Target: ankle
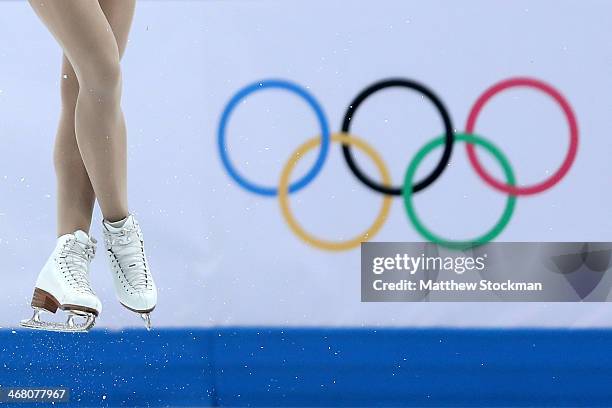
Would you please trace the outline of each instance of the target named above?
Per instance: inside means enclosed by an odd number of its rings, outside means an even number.
[[[106,223],[111,224],[124,222],[130,216],[130,212],[126,210],[126,211],[121,210],[123,211],[119,211],[106,215],[108,214],[103,214],[103,221]]]

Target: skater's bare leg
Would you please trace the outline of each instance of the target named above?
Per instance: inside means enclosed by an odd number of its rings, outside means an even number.
[[[134,9],[134,0],[101,0],[102,5],[96,0],[63,1],[41,0],[29,0],[32,6],[63,48],[67,59],[70,63],[79,85],[74,116],[77,145],[85,168],[105,219],[114,221],[125,218],[128,213],[127,194],[126,138],[124,120],[120,105],[121,91],[120,48],[109,20],[122,26],[116,28],[118,38],[127,37]],[[84,184],[80,184],[83,204],[80,214],[90,214],[91,202],[91,193],[86,193]],[[58,155],[74,153],[74,144],[71,149],[60,146]],[[86,218],[73,223],[80,224],[88,223]],[[78,169],[79,161],[69,161]],[[62,134],[69,135],[70,131],[63,128]],[[71,173],[70,182],[74,180]],[[107,10],[108,18],[103,7]]]
[[[89,231],[95,199],[95,194],[80,153],[77,143],[75,127],[75,115],[79,86],[75,72],[68,58],[64,54],[62,63],[61,82],[61,94],[62,106],[58,130],[55,143],[54,159],[57,181],[57,232],[59,236],[73,232],[77,230]],[[99,0],[100,5],[112,29],[116,41],[120,56],[124,54],[133,17],[134,1],[116,0]]]

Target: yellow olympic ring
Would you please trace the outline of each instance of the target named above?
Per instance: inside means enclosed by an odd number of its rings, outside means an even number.
[[[296,149],[282,171],[278,192],[278,197],[282,214],[291,229],[300,239],[317,248],[332,251],[342,251],[352,249],[359,246],[363,242],[368,241],[376,235],[385,223],[390,211],[392,200],[392,196],[384,196],[382,205],[378,215],[372,225],[364,232],[356,237],[346,241],[330,241],[317,238],[304,230],[294,217],[290,210],[288,197],[289,183],[291,174],[300,159],[309,151],[320,145],[321,141],[320,136],[309,140]],[[331,141],[354,146],[370,157],[380,172],[384,185],[391,186],[391,178],[388,170],[379,154],[368,144],[362,140],[346,134],[339,133],[331,135]]]

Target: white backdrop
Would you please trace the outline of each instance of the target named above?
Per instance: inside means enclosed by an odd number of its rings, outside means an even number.
[[[225,103],[241,86],[266,77],[286,78],[306,86],[323,105],[333,131],[338,131],[346,106],[367,84],[393,75],[421,80],[443,97],[458,130],[463,130],[470,106],[488,86],[509,76],[526,75],[540,78],[559,88],[572,102],[582,128],[579,156],[568,177],[553,190],[535,197],[520,199],[512,222],[499,241],[611,241],[612,233],[610,174],[612,86],[612,3],[606,0],[570,1],[426,1],[295,1],[140,1],[124,65],[124,106],[129,126],[130,204],[142,223],[161,297],[153,318],[158,326],[261,325],[310,326],[611,326],[612,308],[606,304],[360,304],[359,250],[337,254],[312,249],[293,236],[281,217],[277,202],[244,191],[225,174],[216,151],[216,126]],[[33,282],[55,241],[55,188],[51,152],[58,114],[60,49],[24,1],[0,2],[0,133],[4,141],[0,172],[0,255],[2,262],[0,325],[9,328],[28,315]],[[539,93],[524,90],[506,93],[486,108],[477,130],[502,148],[513,164],[520,183],[532,183],[549,176],[560,163],[568,145],[567,127],[559,108]],[[282,92],[260,92],[238,108],[229,127],[228,143],[233,161],[256,182],[274,185],[290,152],[319,131],[313,113],[300,100]],[[416,150],[443,130],[436,112],[415,93],[392,89],[369,99],[354,120],[353,130],[381,152],[397,184]],[[309,230],[330,238],[345,238],[362,230],[375,217],[381,198],[361,186],[348,169],[335,145],[324,169],[313,185],[291,199],[298,218]],[[419,212],[434,230],[453,238],[475,236],[496,221],[506,198],[483,185],[468,164],[463,146],[457,146],[451,167],[433,187],[416,199]],[[92,269],[93,283],[105,306],[99,325],[111,327],[141,324],[115,301],[104,252],[100,250]],[[412,241],[421,240],[407,220],[399,198],[377,241]],[[101,238],[99,211],[92,232]],[[298,168],[303,171],[312,161],[312,155]],[[366,158],[358,160],[373,175]]]

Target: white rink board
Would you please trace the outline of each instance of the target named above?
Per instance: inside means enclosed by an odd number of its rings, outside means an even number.
[[[445,100],[458,130],[463,130],[470,106],[487,87],[504,78],[520,75],[539,77],[560,89],[570,100],[581,123],[581,144],[578,158],[569,176],[553,190],[533,198],[519,199],[515,215],[500,241],[612,241],[611,193],[612,109],[612,1],[480,1],[276,1],[140,1],[124,66],[124,106],[129,126],[130,202],[144,229],[150,260],[160,288],[160,301],[153,317],[157,326],[257,325],[296,326],[552,326],[587,327],[612,325],[612,307],[606,304],[360,304],[359,251],[329,253],[310,248],[294,237],[282,219],[276,200],[251,195],[235,184],[222,168],[216,149],[216,127],[225,102],[243,85],[264,78],[286,78],[307,87],[323,105],[333,131],[338,131],[347,104],[368,84],[393,75],[422,80]],[[31,312],[28,306],[36,274],[54,244],[55,192],[51,150],[58,115],[60,50],[24,1],[1,2],[0,8],[0,70],[0,134],[4,142],[0,171],[0,251],[3,273],[0,327],[11,327]],[[566,122],[555,105],[536,92],[520,91],[495,100],[484,113],[478,129],[507,153],[521,183],[532,183],[548,176],[559,165],[568,145]],[[233,160],[257,182],[274,185],[290,152],[319,131],[313,114],[298,99],[281,92],[265,92],[253,97],[236,112],[228,137]],[[394,89],[368,100],[354,121],[354,131],[380,151],[397,183],[417,149],[443,130],[436,113],[414,93]],[[362,187],[348,169],[335,145],[323,170],[311,186],[291,199],[298,217],[309,230],[330,238],[346,238],[370,224],[381,198]],[[498,218],[506,198],[484,186],[467,163],[463,145],[456,146],[452,168],[431,189],[416,200],[419,212],[430,226],[442,234],[462,238],[483,232]],[[92,269],[93,285],[105,304],[99,325],[113,328],[141,324],[115,302],[104,252],[100,249]],[[400,199],[395,200],[389,220],[376,239],[383,241],[419,241],[419,236],[408,222]],[[93,234],[100,238],[100,216],[97,212]],[[310,163],[307,158],[297,171],[304,171]],[[358,160],[372,174],[364,156]]]

